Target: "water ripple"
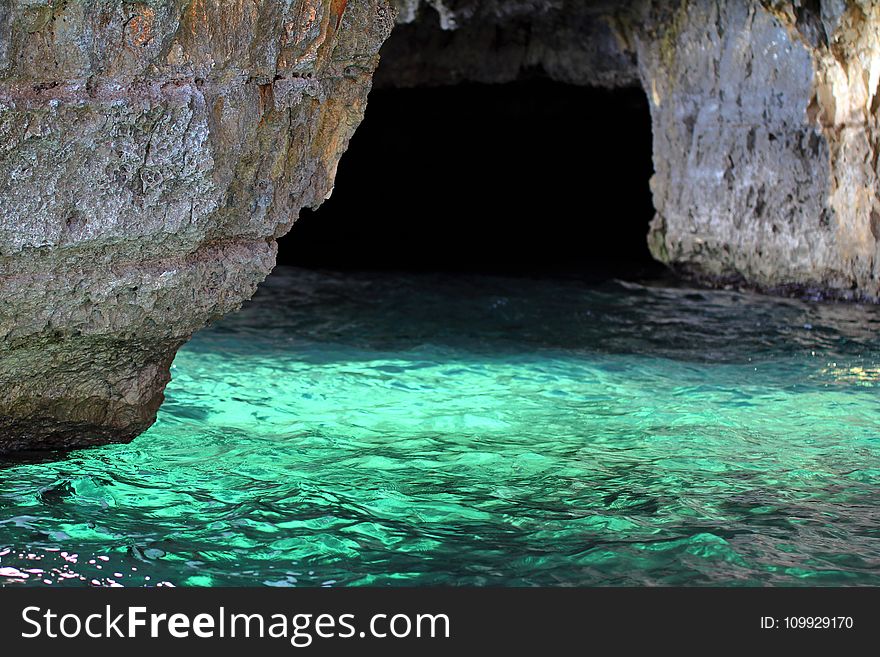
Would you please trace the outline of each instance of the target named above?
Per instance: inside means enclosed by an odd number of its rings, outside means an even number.
[[[0,584],[60,586],[254,585],[281,586],[387,585],[787,585],[880,584],[880,406],[880,309],[870,306],[822,304],[665,284],[425,275],[333,274],[281,269],[244,310],[200,334],[178,355],[159,423],[131,445],[10,459],[0,464]]]

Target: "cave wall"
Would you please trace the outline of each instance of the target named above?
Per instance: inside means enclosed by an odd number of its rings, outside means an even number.
[[[880,295],[880,226],[877,211],[877,98],[879,69],[877,35],[880,19],[873,2],[755,3],[730,1],[725,3],[684,2],[678,10],[649,18],[637,39],[642,80],[652,108],[655,174],[651,182],[657,214],[648,239],[654,256],[680,271],[713,284],[737,283],[772,292],[807,294],[829,298],[877,300]]]
[[[0,0],[0,450],[75,446],[129,440],[154,422],[175,352],[197,329],[241,305],[275,264],[276,238],[288,230],[302,207],[316,207],[331,191],[338,162],[362,116],[381,46],[393,27],[396,12],[383,0]],[[655,173],[650,183],[657,213],[647,240],[655,257],[682,272],[716,284],[738,283],[775,291],[807,291],[840,298],[880,299],[880,204],[877,197],[880,9],[867,0],[633,0],[394,0],[399,28],[386,49],[377,84],[403,86],[506,81],[536,75],[583,86],[642,86],[651,105]]]
[[[768,288],[787,280],[807,283],[814,273],[830,282],[831,218],[824,206],[830,170],[827,144],[818,128],[806,119],[813,82],[813,63],[809,50],[791,35],[775,16],[752,2],[685,4],[644,31],[638,41],[640,67],[652,114],[656,173],[651,182],[657,214],[651,228],[650,244],[655,257],[695,276],[720,281],[743,279]]]
[[[648,239],[653,256],[681,273],[714,285],[738,284],[767,291],[846,299],[880,300],[880,209],[878,205],[878,79],[880,75],[880,7],[867,0],[722,1],[692,0],[613,2],[598,0],[395,0],[401,9],[398,20],[405,22],[382,52],[386,58],[376,77],[378,85],[409,86],[480,82],[504,82],[530,76],[546,76],[562,82],[612,87],[642,85],[651,106],[655,173],[651,181],[656,213]],[[599,126],[572,126],[578,130],[603,129]]]
[[[154,422],[175,352],[199,327],[237,308],[275,266],[275,236],[286,232],[303,206],[317,206],[330,193],[338,160],[362,117],[379,48],[393,25],[393,12],[383,1],[297,0],[150,0],[136,3],[119,0],[1,0],[0,5],[0,451],[33,447],[60,447],[130,439]]]
[[[608,88],[641,85],[634,44],[628,42],[628,27],[640,18],[643,8],[637,3],[624,3],[602,0],[475,0],[444,1],[393,0],[397,6],[399,26],[382,51],[383,62],[376,75],[376,86],[408,87],[448,85],[463,82],[498,83],[510,82],[529,75],[549,77],[559,82]]]

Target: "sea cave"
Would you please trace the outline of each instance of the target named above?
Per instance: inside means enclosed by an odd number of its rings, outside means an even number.
[[[880,301],[880,8],[866,1],[352,0],[235,1],[187,0],[9,0],[0,11],[0,586],[792,586],[880,584],[878,524]]]

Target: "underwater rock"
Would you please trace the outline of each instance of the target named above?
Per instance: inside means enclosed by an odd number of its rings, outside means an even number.
[[[176,350],[201,326],[239,307],[275,265],[275,238],[287,232],[302,207],[316,207],[331,192],[337,163],[363,113],[379,49],[393,25],[393,10],[382,0],[275,0],[21,1],[0,2],[0,451],[79,446],[131,439],[154,422]]]

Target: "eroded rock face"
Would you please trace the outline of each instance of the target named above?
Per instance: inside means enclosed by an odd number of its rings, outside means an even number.
[[[275,238],[288,230],[302,207],[318,205],[330,192],[339,158],[362,116],[380,46],[391,30],[394,12],[381,0],[0,0],[0,450],[84,445],[131,439],[154,421],[175,352],[195,331],[247,299],[275,263]],[[880,299],[880,203],[878,197],[880,138],[880,9],[870,0],[699,0],[614,2],[610,0],[394,0],[401,25],[387,48],[379,83],[402,86],[508,81],[534,74],[569,83],[609,87],[643,85],[651,105],[655,170],[651,183],[657,212],[648,239],[654,256],[679,270],[714,283],[736,282],[771,290],[809,290],[844,298]]]
[[[655,173],[652,185],[657,212],[648,241],[655,256],[679,270],[714,283],[743,283],[763,290],[806,292],[838,298],[877,300],[880,295],[880,237],[877,192],[877,129],[880,14],[872,2],[791,3],[785,2],[750,3],[733,0],[721,3],[685,2],[679,8],[651,13],[637,38],[640,66],[653,117]]]
[[[379,48],[393,25],[393,13],[383,0],[147,0],[1,0],[0,5],[0,450],[73,446],[131,439],[154,421],[175,352],[198,328],[241,305],[275,264],[275,237],[287,232],[302,207],[318,205],[330,193],[338,161],[362,116]]]
[[[722,0],[637,1],[621,3],[598,0],[394,0],[401,6],[400,20],[410,22],[389,41],[378,81],[389,85],[448,84],[462,81],[503,82],[538,73],[563,82],[608,86],[642,85],[649,99],[653,125],[655,175],[651,182],[657,214],[648,239],[653,255],[679,271],[714,284],[734,283],[777,292],[808,292],[836,298],[880,300],[880,210],[878,202],[878,80],[880,76],[880,5],[869,0],[776,1]]]

